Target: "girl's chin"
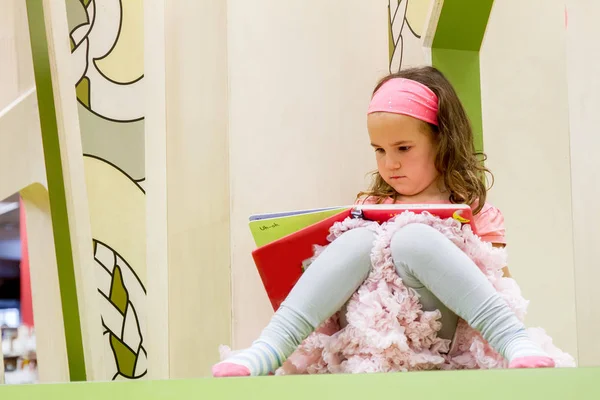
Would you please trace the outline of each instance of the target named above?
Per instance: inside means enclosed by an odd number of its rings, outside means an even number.
[[[419,192],[414,190],[410,188],[405,185],[400,184],[397,182],[392,181],[388,183],[395,191],[404,196],[412,196],[419,193]]]

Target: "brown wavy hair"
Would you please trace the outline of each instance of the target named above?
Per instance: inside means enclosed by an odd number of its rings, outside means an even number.
[[[451,84],[447,79],[437,68],[427,66],[402,70],[387,76],[380,80],[374,89],[373,94],[388,80],[396,78],[404,78],[419,82],[430,88],[438,96],[438,126],[424,122],[432,132],[437,151],[435,162],[435,167],[442,177],[445,187],[449,190],[451,203],[472,205],[477,201],[477,206],[474,210],[474,214],[478,213],[485,203],[488,189],[493,185],[493,174],[485,167],[484,163],[487,158],[485,154],[475,151],[472,128],[463,105]],[[380,203],[387,197],[392,197],[395,201],[399,194],[389,185],[382,178],[378,171],[374,171],[372,184],[368,190],[358,194],[356,198],[369,197],[376,197]],[[486,188],[486,173],[491,177],[492,184]]]

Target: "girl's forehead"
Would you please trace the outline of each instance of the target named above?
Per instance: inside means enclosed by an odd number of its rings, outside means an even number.
[[[367,122],[368,131],[370,136],[386,142],[390,141],[409,140],[421,140],[427,137],[427,124],[415,118],[406,115],[387,113],[376,113],[368,115]]]

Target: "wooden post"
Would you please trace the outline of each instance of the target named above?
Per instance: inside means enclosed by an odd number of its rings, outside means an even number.
[[[227,49],[226,2],[171,1],[157,0],[145,4],[145,38],[146,120],[146,142],[148,310],[149,378],[184,378],[210,375],[210,365],[219,360],[218,345],[230,343],[231,325],[229,195]]]

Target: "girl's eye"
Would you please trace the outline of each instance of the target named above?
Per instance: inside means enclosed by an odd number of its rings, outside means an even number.
[[[409,150],[412,147],[408,146],[401,146],[400,148],[399,146],[399,150],[404,152]]]
[[[382,154],[386,152],[381,148],[378,148],[376,149],[375,150],[376,153],[380,153]]]

